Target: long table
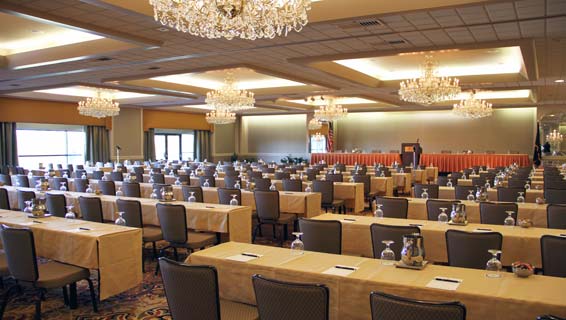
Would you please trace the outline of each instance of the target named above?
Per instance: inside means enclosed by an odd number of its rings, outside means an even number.
[[[481,232],[477,229],[489,229],[494,232],[500,232],[503,236],[502,253],[501,258],[504,265],[508,266],[517,261],[529,262],[537,267],[541,267],[540,238],[544,235],[553,235],[558,236],[563,234],[565,230],[541,228],[533,228],[509,227],[498,225],[468,224],[467,226],[456,226],[434,221],[405,219],[381,218],[347,215],[324,214],[314,218],[320,220],[333,220],[342,222],[342,253],[367,257],[373,257],[370,229],[370,225],[374,223],[399,226],[419,225],[423,237],[426,255],[426,260],[444,263],[448,262],[445,235],[446,230],[458,230],[472,232]],[[400,258],[400,252],[395,252],[397,258]]]
[[[525,192],[524,196],[526,202],[531,203],[536,203],[536,198],[539,197],[544,198],[544,191],[542,190],[530,189]],[[455,188],[451,187],[439,186],[439,199],[455,199]],[[490,188],[486,191],[488,191],[488,199],[491,201],[498,201],[498,192],[496,188]]]
[[[36,251],[39,256],[86,268],[99,270],[100,299],[103,300],[128,290],[140,284],[143,280],[142,269],[142,229],[123,227],[110,224],[103,224],[79,220],[67,220],[62,218],[52,217],[40,219],[30,219],[23,212],[0,210],[0,224],[5,224],[9,226],[30,228],[34,235]],[[78,228],[85,228],[90,230],[82,230]]]
[[[256,304],[251,278],[255,274],[284,281],[325,284],[329,288],[330,308],[330,319],[370,320],[371,316],[369,297],[370,292],[375,290],[420,300],[461,301],[467,307],[467,319],[472,320],[492,319],[497,320],[535,319],[540,314],[554,314],[562,317],[566,317],[566,296],[564,290],[566,279],[553,277],[533,276],[527,279],[519,278],[510,273],[503,274],[501,278],[487,278],[484,270],[467,269],[435,265],[430,265],[420,271],[401,269],[382,264],[381,260],[342,255],[335,255],[313,252],[305,252],[301,255],[292,255],[288,249],[230,242],[192,254],[187,260],[188,263],[198,265],[214,265],[218,271],[220,295],[223,299],[252,304]],[[452,291],[430,288],[425,286],[437,276],[461,279],[461,283],[457,289]],[[355,266],[359,269],[346,276],[322,274],[322,272],[337,265]],[[248,252],[263,255],[259,258],[244,263],[225,259],[243,252]]]

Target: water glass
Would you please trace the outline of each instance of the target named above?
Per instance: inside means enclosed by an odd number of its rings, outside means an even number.
[[[525,203],[525,201],[524,192],[518,192],[519,196],[518,196],[516,201],[518,202],[516,203]]]
[[[92,189],[90,184],[88,184],[86,189],[85,192],[88,193],[94,193],[94,190]]]
[[[270,191],[277,191],[277,189],[274,183],[272,182],[269,188]]]
[[[70,205],[68,206],[66,206],[67,211],[65,215],[65,219],[70,219],[68,220],[75,219],[76,219],[76,215],[75,214],[73,211],[74,206]]]
[[[467,200],[470,201],[474,201],[475,199],[475,198],[473,194],[473,190],[469,190],[469,194],[467,196]]]
[[[505,212],[509,215],[505,218],[504,223],[504,225],[507,226],[515,226],[515,220],[512,215],[516,212],[512,211],[507,211]]]
[[[382,209],[383,204],[376,204],[376,210],[374,212],[374,217],[379,218],[384,218],[384,213]]]
[[[157,192],[158,194],[158,190],[157,189],[153,189],[152,193],[150,195],[150,199],[157,199],[159,198]]]
[[[427,188],[423,188],[423,192],[421,194],[421,198],[426,199],[430,198],[429,197],[428,190]]]
[[[126,226],[126,221],[123,217],[124,212],[118,212],[119,216],[115,221],[115,224],[118,225],[122,226]]]
[[[446,214],[447,208],[438,208],[442,211],[441,212],[438,216],[438,222],[443,223],[448,223],[449,219],[447,212]]]
[[[232,197],[232,198],[229,203],[232,206],[238,206],[239,203],[237,199],[237,194],[234,194],[230,196]]]
[[[486,272],[487,270],[486,276],[490,278],[500,278],[501,276],[502,263],[499,261],[498,256],[502,252],[499,250],[495,249],[491,249],[487,251],[491,254],[492,254],[492,258],[486,263]]]
[[[180,180],[180,177],[177,177],[175,183],[175,185],[180,186],[182,184]]]
[[[203,187],[207,188],[210,187],[209,179],[206,179],[203,185]]]
[[[452,180],[453,179],[449,178],[447,183],[446,186],[449,187],[453,187]]]
[[[293,255],[302,255],[304,252],[304,244],[301,239],[301,236],[304,234],[301,232],[293,232],[293,235],[297,238],[291,243],[291,247],[290,247],[292,256]]]
[[[123,192],[121,188],[120,186],[116,192],[116,197],[120,197],[124,196]]]
[[[62,191],[67,191],[66,182],[62,182],[61,181],[59,190]]]
[[[190,192],[190,196],[188,198],[188,202],[194,203],[195,202],[196,202],[195,192]]]
[[[390,245],[394,243],[394,241],[390,240],[383,240],[382,242],[386,247],[381,253],[380,259],[383,260],[382,263],[384,265],[393,265],[395,262],[395,254],[393,250],[391,250]]]
[[[308,183],[306,189],[305,187],[305,192],[310,193],[312,192],[311,183]]]

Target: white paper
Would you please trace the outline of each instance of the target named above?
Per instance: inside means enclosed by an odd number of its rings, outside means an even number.
[[[37,223],[31,222],[26,222],[22,223],[19,223],[19,225],[24,226],[30,226],[35,224]]]
[[[73,229],[65,230],[67,232],[77,233],[82,232],[89,231],[91,230],[79,229],[81,228],[77,228]]]
[[[355,267],[349,267],[348,265],[348,268],[352,268],[354,270],[346,269],[342,268],[332,267],[328,269],[321,273],[330,275],[347,276],[349,275],[358,269]]]
[[[493,232],[493,230],[489,229],[491,230],[483,229],[474,229],[473,232],[478,233]]]
[[[343,219],[339,221],[342,223],[353,223],[356,221],[354,220],[345,220]]]
[[[446,279],[454,280],[458,282],[453,282],[438,280],[434,277],[426,286],[426,287],[439,289],[444,290],[455,291],[459,286],[462,281],[463,280],[447,278]]]
[[[238,255],[231,256],[226,258],[228,260],[243,262],[247,262],[253,260],[258,259],[258,257],[249,256],[249,255],[238,254]]]

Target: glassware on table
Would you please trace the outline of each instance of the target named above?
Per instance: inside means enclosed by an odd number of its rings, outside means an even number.
[[[486,181],[485,185],[484,186],[486,190],[491,188],[491,185],[489,181]]]
[[[525,203],[525,201],[524,192],[518,192],[519,195],[516,200],[518,204],[519,203]]]
[[[304,244],[301,239],[301,236],[304,234],[301,232],[293,232],[292,234],[297,238],[291,243],[291,247],[290,247],[292,256],[293,255],[302,255],[304,252]]]
[[[68,206],[66,206],[67,211],[65,215],[65,219],[76,219],[76,216],[74,212],[73,211],[74,206],[70,205]]]
[[[505,218],[504,223],[504,225],[507,226],[515,226],[515,220],[512,215],[516,212],[513,211],[504,211],[509,215]]]
[[[239,180],[236,180],[235,185],[234,183],[234,188],[237,189],[241,189],[241,184],[240,186]]]
[[[23,212],[28,213],[32,213],[32,201],[30,200],[23,202],[25,203],[25,207],[23,211]]]
[[[530,190],[531,188],[530,182],[528,180],[525,185],[524,184],[524,188],[527,190]]]
[[[178,186],[182,184],[180,180],[180,177],[177,177],[175,182],[175,186],[176,185]]]
[[[501,253],[501,251],[496,249],[491,249],[487,251],[491,254],[492,254],[492,258],[486,263],[486,272],[487,270],[486,276],[490,278],[500,278],[501,274],[502,264],[498,258],[498,255],[502,254]]]
[[[218,178],[219,174],[218,176],[218,172],[215,171],[213,176],[215,177],[213,178]]]
[[[153,175],[154,174],[150,174],[150,177],[148,183],[152,184],[155,183]]]
[[[210,187],[209,179],[205,179],[205,181],[203,185],[203,187],[207,188]]]
[[[107,178],[106,174],[103,174],[102,179],[100,180],[107,181],[108,180],[108,176]]]
[[[383,204],[376,204],[376,210],[374,212],[374,217],[379,218],[384,218],[384,213],[382,209]]]
[[[452,180],[453,179],[449,178],[447,183],[446,186],[449,187],[453,187]]]
[[[310,193],[312,192],[311,183],[307,183],[307,187],[305,188],[305,192]]]
[[[354,183],[355,181],[353,176],[351,176],[349,180],[350,183]]]
[[[449,217],[447,213],[446,214],[447,208],[438,208],[442,211],[441,212],[438,216],[438,222],[443,223],[448,223],[449,219]]]
[[[195,202],[196,202],[195,192],[190,192],[190,196],[188,198],[188,202],[194,203]]]
[[[232,197],[232,198],[229,203],[232,206],[238,206],[239,204],[237,197],[237,194],[234,194],[230,196]]]
[[[384,265],[393,265],[395,262],[395,254],[393,250],[391,250],[390,245],[394,243],[394,241],[390,240],[383,240],[382,243],[387,247],[381,252],[380,259],[383,260],[382,263]]]
[[[385,175],[384,171],[381,171],[380,176],[381,177],[385,177]]]
[[[85,191],[87,193],[94,193],[94,190],[92,189],[90,184],[87,184],[87,187]]]
[[[467,200],[470,201],[474,201],[475,199],[474,195],[473,194],[474,191],[473,190],[469,190],[469,194],[467,196]]]
[[[125,196],[124,195],[124,194],[120,186],[116,192],[116,196],[119,197]]]
[[[59,190],[62,191],[67,191],[66,182],[60,182],[60,186]]]
[[[150,199],[157,199],[159,198],[158,194],[158,190],[155,188],[150,195]]]
[[[81,179],[87,179],[87,177],[86,173],[84,173],[81,175]]]
[[[274,182],[272,182],[269,188],[270,191],[277,191],[277,190],[276,186]]]
[[[68,179],[69,177],[67,173],[65,172],[62,177]]]
[[[126,226],[126,221],[123,217],[124,212],[118,212],[118,216],[119,215],[117,219],[115,220],[115,224],[118,225],[122,226]]]
[[[461,177],[461,179],[465,179],[463,180],[467,179],[465,173],[463,173]]]
[[[421,194],[421,198],[426,199],[430,198],[429,197],[429,195],[427,191],[428,191],[428,188],[423,188],[423,192]]]

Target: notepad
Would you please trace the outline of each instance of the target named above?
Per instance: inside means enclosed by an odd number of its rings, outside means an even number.
[[[436,277],[430,281],[426,286],[426,287],[439,289],[444,290],[455,291],[459,286],[462,281],[461,279],[450,278],[444,277]]]
[[[491,229],[487,229],[477,228],[472,231],[478,233],[487,232],[492,232],[492,230]]]
[[[90,229],[86,229],[77,228],[73,229],[65,230],[66,232],[77,233],[88,231],[90,231]]]
[[[236,255],[227,257],[226,259],[229,260],[242,262],[246,262],[260,258],[263,255],[252,253],[243,253]]]
[[[345,223],[352,223],[356,221],[355,219],[350,219],[347,218],[340,220],[340,222]]]
[[[347,266],[337,265],[335,266],[330,268],[321,273],[324,273],[322,274],[334,275],[343,276],[347,276],[354,272],[358,269],[357,267]]]

